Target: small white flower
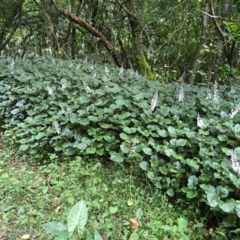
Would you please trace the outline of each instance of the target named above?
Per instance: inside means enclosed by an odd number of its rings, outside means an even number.
[[[56,121],[54,121],[54,126],[58,135],[59,133],[60,135],[61,129],[58,122]]]
[[[231,117],[229,118],[232,118],[239,112],[240,108],[240,104],[239,104],[233,109],[231,109],[231,112],[229,116]]]
[[[214,101],[218,101],[219,97],[218,92],[218,83],[215,79],[213,90],[214,90],[213,99]]]
[[[53,91],[49,85],[48,84],[46,88],[47,90],[49,95],[54,95]]]
[[[65,82],[63,82],[62,85],[61,90],[64,91],[65,91],[67,86]]]
[[[140,142],[137,140],[139,139],[135,138],[132,140],[131,147],[131,151],[134,152],[135,152],[136,148],[136,144]]]
[[[155,94],[151,102],[151,110],[154,111],[158,100],[158,89],[156,89]]]
[[[87,93],[87,94],[91,94],[92,92],[89,86],[83,81],[82,82],[84,87]]]
[[[109,70],[107,66],[105,64],[105,71],[106,75],[108,75],[110,71]]]
[[[93,77],[96,78],[96,74],[97,76],[96,72],[94,72]]]
[[[207,94],[206,99],[208,100],[212,100],[212,97],[210,89],[207,89]]]
[[[59,105],[61,109],[61,111],[64,115],[66,112],[66,111],[62,104],[59,102]]]
[[[184,102],[184,95],[185,97],[184,92],[184,87],[183,83],[182,83],[180,88],[178,98],[179,102]]]
[[[119,76],[121,76],[122,75],[124,70],[123,65],[123,63],[119,71]]]
[[[240,167],[239,162],[236,157],[236,155],[234,151],[235,150],[231,150],[231,161],[233,170],[239,174],[240,176]]]
[[[78,70],[80,68],[81,64],[79,63],[76,68]]]
[[[204,124],[204,123],[199,113],[198,112],[197,119],[197,125],[199,128],[203,128]]]
[[[14,59],[13,59],[10,65],[11,68],[14,68],[15,64],[15,63]]]
[[[93,62],[92,60],[92,64],[90,68],[93,70],[94,68]]]

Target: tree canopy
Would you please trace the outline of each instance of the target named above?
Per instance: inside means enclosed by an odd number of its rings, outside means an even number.
[[[200,0],[196,1],[182,0],[159,0],[155,1],[137,0],[47,0],[3,0],[0,5],[0,49],[3,56],[19,57],[50,56],[67,59],[84,58],[104,63],[112,63],[120,67],[136,69],[148,78],[163,81],[175,81],[181,79],[192,84],[205,81],[234,81],[238,80],[239,54],[239,17],[240,2],[234,1]]]

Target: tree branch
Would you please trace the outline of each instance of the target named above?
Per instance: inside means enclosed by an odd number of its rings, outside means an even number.
[[[72,22],[83,27],[85,29],[91,34],[96,37],[100,39],[109,53],[111,54],[115,63],[118,67],[121,67],[123,65],[121,60],[117,52],[113,46],[101,32],[100,32],[87,22],[73,14],[72,12],[59,8],[56,3],[55,0],[53,0],[53,2],[55,6],[58,10],[60,12],[67,18]]]

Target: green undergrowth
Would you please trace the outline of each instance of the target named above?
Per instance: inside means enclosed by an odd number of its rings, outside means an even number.
[[[34,160],[41,165],[59,158],[63,160],[79,157],[86,162],[97,158],[99,162],[110,161],[113,165],[119,163],[127,168],[133,164],[137,167],[143,177],[147,177],[158,191],[163,193],[174,203],[180,203],[198,210],[204,217],[206,212],[210,212],[209,221],[213,226],[223,229],[222,235],[234,239],[239,237],[240,200],[239,196],[240,184],[240,168],[239,164],[240,154],[240,114],[239,85],[224,86],[217,83],[192,86],[182,83],[165,84],[154,81],[149,81],[132,70],[119,69],[109,65],[100,65],[80,60],[70,61],[37,58],[32,60],[22,59],[15,60],[9,59],[1,60],[0,71],[0,108],[2,127],[5,131],[3,136],[7,143],[18,147],[18,154],[23,158]]]
[[[137,239],[129,237],[135,232],[139,237],[138,239],[149,239],[155,240],[164,239],[192,239],[193,234],[195,239],[206,239],[207,233],[204,220],[199,218],[194,209],[188,209],[180,208],[180,206],[171,204],[166,197],[150,185],[145,175],[141,173],[136,165],[126,168],[122,165],[118,164],[101,163],[94,160],[86,162],[79,157],[69,162],[55,163],[48,164],[40,167],[31,165],[28,163],[19,159],[13,159],[10,154],[10,150],[5,150],[0,153],[0,232],[9,240],[13,240],[20,239],[24,236],[30,235],[30,239],[52,239],[45,231],[42,226],[45,223],[54,221],[66,223],[67,216],[72,206],[82,198],[88,207],[88,221],[86,227],[92,234],[96,228],[104,239],[110,239],[114,240],[121,239]],[[139,228],[134,230],[130,227],[129,218],[135,218],[139,224]],[[169,232],[163,228],[171,228],[175,226],[176,234]]]

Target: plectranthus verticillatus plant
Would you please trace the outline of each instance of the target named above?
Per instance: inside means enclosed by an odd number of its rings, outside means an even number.
[[[233,170],[240,176],[240,166],[239,161],[238,161],[234,150],[232,148],[231,153],[231,161]]]
[[[178,95],[178,101],[181,103],[185,102],[184,101],[184,96],[185,98],[184,91],[184,84],[183,82],[180,86],[180,87]]]
[[[83,60],[66,61],[57,59],[24,60],[10,59],[1,61],[0,68],[0,111],[3,124],[5,138],[14,142],[19,148],[19,153],[32,156],[36,159],[48,159],[49,154],[56,154],[62,158],[73,159],[77,156],[83,156],[84,160],[108,159],[120,163],[124,162],[138,164],[146,171],[146,175],[158,189],[164,190],[169,197],[176,197],[184,202],[189,201],[194,206],[198,207],[199,202],[208,204],[213,210],[216,205],[224,216],[231,214],[240,216],[240,205],[235,193],[240,191],[239,165],[237,157],[239,152],[240,133],[238,125],[240,121],[239,87],[219,85],[216,80],[211,87],[207,84],[191,85],[184,83],[166,83],[148,80],[132,69],[115,68],[109,64],[101,65],[87,59]],[[229,188],[229,196],[218,196],[218,189]],[[232,153],[230,162],[230,152],[232,148]]]
[[[151,107],[152,113],[155,109],[157,104],[158,98],[158,89],[156,89],[154,96],[151,102]]]

